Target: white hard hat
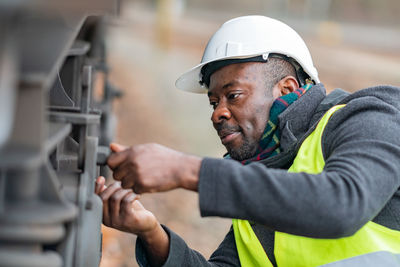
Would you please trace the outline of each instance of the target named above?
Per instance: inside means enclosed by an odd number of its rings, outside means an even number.
[[[202,84],[202,76],[201,71],[202,67],[212,62],[229,59],[241,59],[262,56],[265,60],[271,53],[283,55],[294,60],[301,66],[303,70],[315,83],[319,83],[318,73],[313,64],[311,56],[307,47],[301,37],[291,28],[287,25],[277,20],[263,16],[254,15],[239,17],[225,22],[210,39],[206,47],[200,64],[181,75],[176,82],[176,87],[182,90],[197,93],[203,93],[207,92],[207,88]]]

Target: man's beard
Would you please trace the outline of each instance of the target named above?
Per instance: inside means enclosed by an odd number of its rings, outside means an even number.
[[[236,160],[238,161],[242,161],[250,158],[254,156],[256,152],[257,144],[252,143],[248,140],[246,139],[245,138],[243,143],[240,147],[236,148],[231,148],[227,147],[228,152],[231,158]]]
[[[219,134],[222,131],[236,132],[240,132],[242,135],[243,139],[243,143],[240,147],[236,148],[232,148],[228,146],[226,146],[228,152],[231,158],[236,160],[241,161],[248,159],[255,155],[257,150],[258,144],[258,142],[253,142],[244,136],[242,129],[238,126],[232,126],[226,123],[220,123],[222,124],[213,125]]]

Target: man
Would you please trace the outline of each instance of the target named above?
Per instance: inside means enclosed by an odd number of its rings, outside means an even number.
[[[281,22],[263,16],[246,16],[227,21],[211,38],[206,48],[201,64],[181,76],[176,85],[182,89],[195,92],[207,92],[211,105],[214,109],[211,120],[228,153],[224,159],[201,158],[177,152],[156,144],[142,145],[127,148],[114,144],[110,147],[115,153],[109,157],[108,163],[119,183],[104,187],[104,178],[98,178],[96,190],[104,202],[104,224],[139,236],[136,248],[138,264],[147,266],[316,266],[370,253],[385,251],[400,254],[400,141],[397,135],[400,129],[400,89],[388,85],[363,90],[351,95],[338,89],[326,97],[324,86],[319,83],[318,75],[306,46],[297,33]],[[208,261],[187,246],[183,240],[165,226],[161,226],[153,215],[138,202],[133,192],[138,193],[166,191],[176,188],[198,191],[201,215],[233,218],[232,227],[221,244]]]

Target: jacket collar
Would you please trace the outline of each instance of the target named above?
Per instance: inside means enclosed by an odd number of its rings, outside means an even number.
[[[326,96],[326,91],[323,84],[316,84],[301,97],[291,105],[283,112],[278,116],[279,120],[279,125],[281,132],[281,148],[282,152],[275,156],[263,160],[258,162],[272,168],[288,169],[296,156],[296,152],[297,147],[307,133],[312,131],[312,127],[324,113],[320,113],[316,114],[315,111]]]
[[[312,119],[315,111],[321,102],[326,96],[326,92],[325,87],[320,83],[315,85],[310,89],[305,94],[292,104],[284,111],[278,116],[279,122],[279,127],[281,131],[281,139],[280,139],[282,151],[285,151],[301,138],[309,129],[313,122]]]

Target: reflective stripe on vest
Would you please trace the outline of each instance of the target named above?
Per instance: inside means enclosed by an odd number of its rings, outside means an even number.
[[[368,253],[379,251],[388,251],[394,253],[400,253],[400,231],[396,231],[370,221],[366,224],[352,236],[338,239],[317,239],[298,236],[280,232],[275,232],[274,254],[278,267],[312,267]],[[345,105],[337,105],[328,110],[319,122],[315,129],[303,142],[288,172],[304,172],[313,174],[322,173],[325,163],[322,151],[321,141],[323,132],[331,116]],[[273,267],[267,256],[261,244],[251,227],[250,222],[243,220],[233,219],[233,227],[236,245],[241,265],[245,267],[250,266]]]

